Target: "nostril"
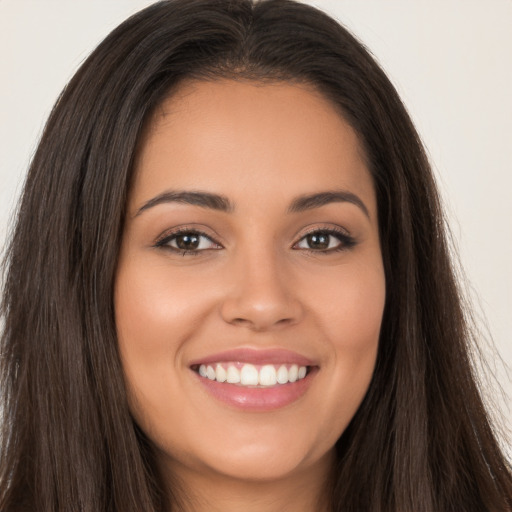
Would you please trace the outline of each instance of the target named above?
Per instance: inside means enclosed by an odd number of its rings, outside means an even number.
[[[272,329],[277,327],[281,328],[295,323],[300,320],[304,310],[299,300],[292,294],[287,293],[279,287],[262,281],[256,282],[252,281],[252,286],[245,282],[235,287],[223,300],[219,312],[225,322],[234,326],[246,327],[258,331]]]
[[[284,318],[276,320],[271,319],[267,318],[253,318],[249,319],[238,317],[228,321],[228,323],[235,326],[246,327],[252,330],[257,331],[262,331],[273,328],[280,327],[284,327],[294,323],[294,318]]]

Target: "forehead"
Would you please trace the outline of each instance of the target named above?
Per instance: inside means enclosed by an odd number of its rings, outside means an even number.
[[[141,140],[135,170],[136,174],[132,196],[138,202],[162,192],[162,188],[198,188],[229,195],[236,194],[240,189],[277,196],[297,195],[318,190],[345,188],[362,195],[373,194],[373,185],[357,135],[350,125],[344,120],[336,106],[311,86],[286,82],[264,83],[247,81],[220,80],[216,81],[186,81],[156,108]]]

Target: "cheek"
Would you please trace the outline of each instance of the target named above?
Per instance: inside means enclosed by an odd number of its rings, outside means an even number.
[[[334,320],[331,331],[336,361],[342,370],[341,374],[351,377],[351,387],[359,385],[363,388],[367,387],[371,378],[375,364],[385,300],[385,284],[382,272],[372,272],[367,270],[360,273],[354,272],[346,282],[340,293],[342,296],[339,301],[340,306],[337,311],[332,311],[331,315]]]
[[[117,277],[115,299],[116,324],[121,347],[132,353],[138,352],[147,359],[152,353],[157,359],[160,351],[169,355],[169,349],[179,353],[180,341],[193,333],[208,301],[203,282],[182,276],[178,273],[170,273],[160,266],[138,265],[136,261],[131,260],[124,265],[121,265]]]
[[[204,304],[210,302],[205,294],[204,283],[186,277],[184,272],[170,272],[161,264],[139,259],[135,253],[121,260],[117,273],[115,291],[115,316],[120,355],[123,368],[131,412],[139,425],[159,447],[167,446],[176,437],[186,439],[185,435],[179,436],[180,412],[190,407],[185,398],[186,390],[178,376],[183,372],[183,352],[201,325],[201,320],[207,308]],[[179,450],[177,445],[172,451]]]
[[[321,276],[321,280],[317,280],[314,287],[310,287],[310,306],[315,312],[315,316],[321,324],[334,350],[363,355],[367,350],[371,350],[378,342],[385,301],[385,283],[384,272],[379,259],[374,265],[349,265],[335,269],[329,274]]]
[[[133,255],[121,262],[118,271],[115,289],[115,316],[120,355],[132,406],[132,411],[141,423],[146,423],[140,416],[155,416],[157,423],[161,413],[161,405],[169,402],[169,389],[177,389],[180,384],[176,377],[181,366],[183,348],[193,335],[205,309],[197,298],[202,297],[199,283],[180,278],[179,273],[169,277],[161,265],[138,261],[137,256]]]
[[[317,283],[317,291],[311,301],[311,307],[315,307],[318,330],[323,334],[327,357],[324,363],[324,369],[330,375],[325,381],[324,393],[317,407],[324,411],[326,436],[332,429],[332,425],[336,425],[337,431],[335,437],[340,436],[357,410],[365,395],[371,380],[375,366],[385,299],[385,282],[383,268],[379,265],[362,267],[352,266],[348,272],[343,269],[333,273],[332,278]]]

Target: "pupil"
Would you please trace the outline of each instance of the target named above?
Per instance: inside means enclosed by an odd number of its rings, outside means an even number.
[[[324,233],[314,233],[316,234],[311,234],[307,236],[307,240],[309,247],[316,249],[327,249],[329,246],[329,235]]]
[[[194,234],[184,234],[176,237],[176,244],[179,249],[187,250],[196,249],[199,244],[199,236]]]

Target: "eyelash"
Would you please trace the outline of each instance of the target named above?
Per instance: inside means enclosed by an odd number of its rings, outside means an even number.
[[[191,228],[183,227],[171,232],[167,232],[158,239],[154,245],[154,247],[165,249],[183,256],[190,255],[197,256],[206,249],[194,250],[181,249],[170,246],[169,244],[180,235],[194,235],[200,238],[203,237],[208,239],[213,244],[217,246],[214,250],[222,248],[222,246],[213,240],[211,236],[195,228]]]
[[[196,256],[200,255],[204,250],[217,250],[223,248],[211,236],[195,228],[189,228],[185,227],[164,234],[155,242],[154,247],[168,250],[183,256],[191,255]],[[357,243],[355,239],[344,231],[340,229],[328,228],[315,228],[303,234],[299,240],[291,247],[296,250],[303,250],[312,254],[330,254],[348,250],[355,246]],[[188,250],[170,246],[169,244],[178,237],[186,234],[205,238],[218,247],[203,249],[198,249]],[[336,247],[324,249],[298,248],[297,245],[308,237],[308,236],[315,235],[325,235],[334,237],[340,242]]]
[[[331,228],[314,228],[302,235],[299,241],[295,243],[293,247],[297,246],[302,241],[311,235],[326,235],[334,237],[340,242],[335,248],[319,249],[302,249],[312,254],[330,254],[344,251],[353,248],[357,243],[354,237],[351,236],[343,230],[330,227]]]

